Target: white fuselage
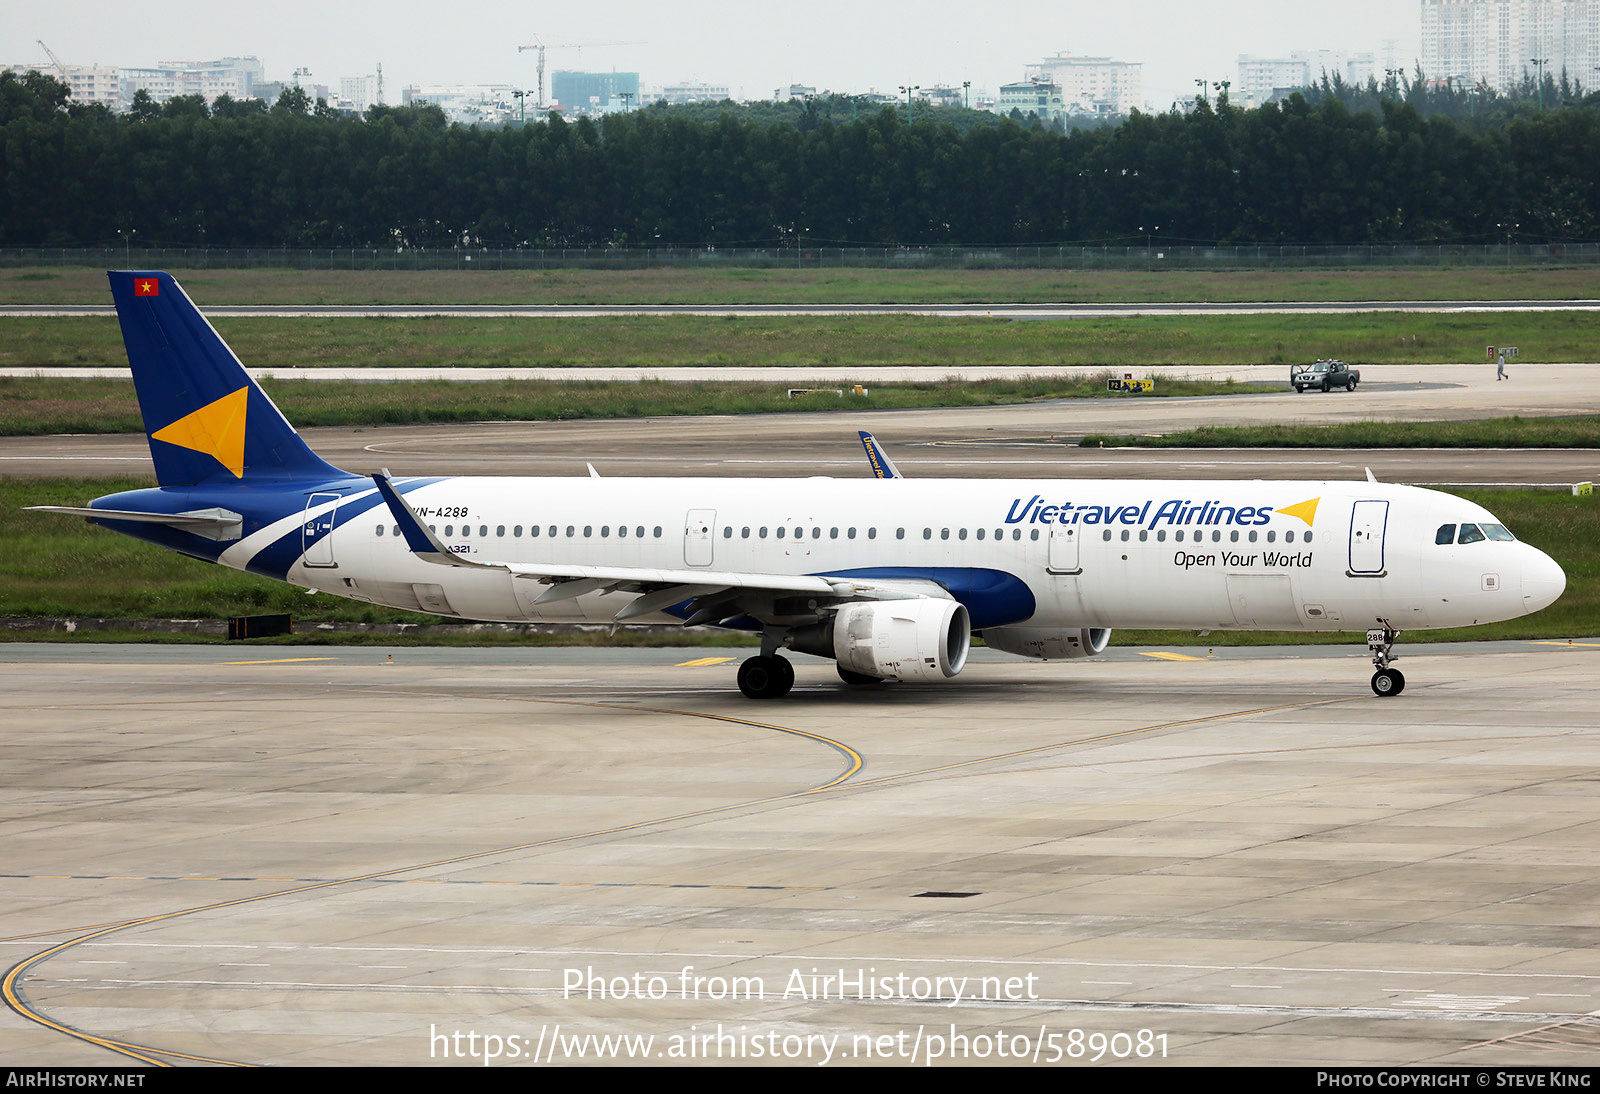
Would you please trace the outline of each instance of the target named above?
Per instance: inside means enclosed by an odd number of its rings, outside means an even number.
[[[1367,482],[991,480],[570,479],[448,478],[406,490],[405,500],[451,551],[475,562],[586,565],[804,575],[860,570],[981,570],[1013,575],[1031,592],[1031,614],[993,626],[1361,631],[1383,620],[1399,630],[1459,626],[1517,617],[1553,602],[1565,583],[1558,566],[1535,547],[1508,540],[1440,544],[1436,532],[1443,524],[1496,523],[1482,507],[1449,495],[1412,487]],[[544,585],[500,571],[435,565],[412,554],[383,504],[367,505],[369,491],[313,498],[304,515],[286,518],[230,547],[218,561],[238,567],[296,523],[334,522],[288,570],[292,582],[355,599],[474,620],[608,622],[636,595],[618,590],[535,605]],[[651,614],[629,622],[672,622],[670,615]]]

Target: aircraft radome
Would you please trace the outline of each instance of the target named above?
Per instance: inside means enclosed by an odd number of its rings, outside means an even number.
[[[858,479],[573,478],[394,477],[337,470],[310,450],[171,276],[163,272],[109,273],[159,486],[97,498],[87,507],[47,507],[200,559],[364,602],[471,620],[703,624],[758,632],[762,649],[739,668],[738,685],[751,698],[781,697],[795,681],[782,649],[832,659],[847,684],[945,680],[962,672],[974,633],[993,648],[1036,659],[1075,659],[1101,653],[1114,628],[1365,632],[1376,670],[1370,683],[1377,696],[1399,695],[1405,678],[1390,665],[1400,631],[1482,624],[1536,612],[1560,597],[1566,576],[1550,557],[1515,537],[1486,509],[1442,492],[1370,481],[923,480],[903,477],[869,436],[862,436],[875,477]]]

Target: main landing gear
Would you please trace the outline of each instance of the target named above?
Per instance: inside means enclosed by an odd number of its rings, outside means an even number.
[[[1373,664],[1377,670],[1371,678],[1372,691],[1379,697],[1391,697],[1401,693],[1405,685],[1405,677],[1399,670],[1388,667],[1395,658],[1392,649],[1400,634],[1384,620],[1382,629],[1372,629],[1367,632],[1368,649],[1373,653]]]
[[[737,681],[741,692],[750,699],[775,699],[785,695],[792,689],[795,679],[794,667],[786,658],[773,654],[747,658],[738,669]]]

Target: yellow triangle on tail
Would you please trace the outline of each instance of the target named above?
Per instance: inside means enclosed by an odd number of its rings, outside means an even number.
[[[1296,517],[1304,521],[1308,527],[1312,526],[1317,508],[1321,497],[1311,499],[1285,507],[1279,507],[1274,511],[1284,515]]]
[[[246,427],[248,387],[241,388],[206,405],[152,434],[154,439],[212,456],[238,478],[243,478],[243,455]]]

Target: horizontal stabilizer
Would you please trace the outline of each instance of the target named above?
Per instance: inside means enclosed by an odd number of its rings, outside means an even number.
[[[240,514],[220,508],[175,513],[168,513],[80,507],[32,506],[28,510],[100,520],[112,520],[165,525],[218,541],[239,539],[242,532],[243,520]]]

